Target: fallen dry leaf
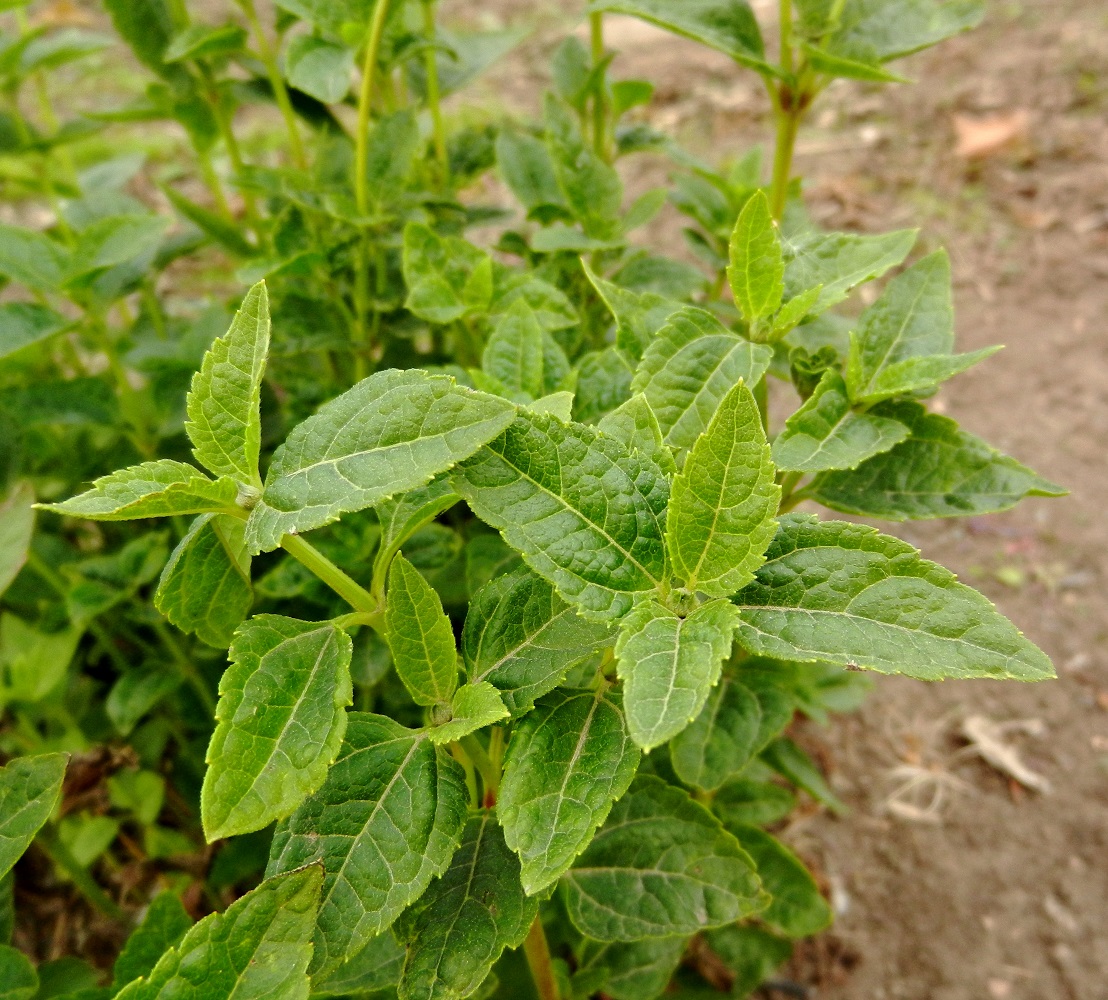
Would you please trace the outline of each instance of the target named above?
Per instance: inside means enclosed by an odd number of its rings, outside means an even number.
[[[953,120],[957,141],[955,151],[956,155],[967,160],[985,159],[1005,150],[1024,143],[1029,138],[1030,116],[1026,110],[1018,110],[983,116],[955,115]]]
[[[1040,720],[1034,719],[1003,723],[996,723],[982,715],[971,715],[963,722],[962,733],[970,743],[972,749],[991,765],[1025,786],[1045,794],[1050,792],[1051,786],[1049,780],[1023,763],[1016,748],[1005,741],[1006,733],[1015,730],[1022,730],[1032,735],[1040,735],[1044,728]]]

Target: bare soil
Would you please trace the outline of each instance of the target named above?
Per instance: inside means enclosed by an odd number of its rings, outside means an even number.
[[[826,1000],[1103,1000],[1108,997],[1108,613],[1103,593],[1108,579],[1108,458],[1108,8],[1102,0],[994,0],[984,27],[905,63],[916,85],[884,88],[838,83],[822,97],[798,148],[810,211],[827,227],[872,231],[922,226],[921,248],[946,245],[953,258],[961,351],[1003,342],[1008,350],[948,384],[933,405],[1073,493],[1063,500],[1030,500],[1009,514],[953,522],[909,524],[892,530],[984,592],[1054,659],[1059,680],[1035,685],[985,682],[924,683],[883,677],[862,712],[803,734],[830,767],[833,783],[852,808],[843,820],[818,811],[795,819],[784,835],[822,872],[839,916],[832,932],[802,950],[789,974]],[[768,137],[768,105],[759,80],[712,53],[632,21],[613,19],[608,28],[616,75],[647,77],[659,86],[647,118],[708,159],[734,158]],[[505,22],[534,24],[532,39],[483,85],[507,112],[530,111],[559,33],[579,17],[578,6],[504,0],[496,7]],[[1027,788],[981,758],[960,734],[971,715],[997,723],[1026,722],[1003,733],[1024,763],[1049,781],[1047,794]],[[983,128],[1014,132],[1011,142],[974,160],[958,154],[959,123],[964,145],[989,139]],[[679,242],[677,218],[663,215],[648,235],[672,252]],[[659,181],[659,166],[647,164],[633,184]]]

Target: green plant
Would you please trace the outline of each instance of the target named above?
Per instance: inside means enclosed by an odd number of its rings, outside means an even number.
[[[50,230],[0,229],[0,272],[30,294],[1,308],[2,411],[16,441],[0,533],[0,698],[8,709],[0,790],[0,871],[7,872],[33,839],[90,904],[125,924],[129,915],[93,874],[125,827],[148,863],[194,852],[193,801],[209,845],[200,882],[214,912],[195,924],[173,892],[156,895],[116,962],[111,987],[80,970],[53,996],[118,997],[488,996],[629,997],[710,995],[704,955],[721,959],[732,995],[747,995],[832,914],[802,862],[765,829],[789,814],[800,791],[835,811],[844,808],[788,729],[797,711],[821,721],[860,702],[866,670],[924,678],[1049,678],[1051,663],[979,594],[899,540],[865,526],[794,511],[802,501],[891,521],[987,513],[1061,490],[925,407],[938,385],[992,353],[955,354],[949,263],[942,251],[915,260],[855,319],[830,310],[909,258],[914,231],[875,236],[820,232],[806,217],[790,163],[799,120],[831,77],[894,80],[885,63],[974,24],[979,4],[949,0],[782,0],[779,61],[767,62],[757,22],[743,0],[623,0],[593,5],[590,48],[572,39],[560,46],[539,126],[487,121],[453,129],[440,103],[515,40],[510,31],[467,37],[438,29],[432,2],[282,0],[274,27],[239,0],[243,24],[191,25],[183,2],[105,0],[115,26],[153,77],[141,101],[88,120],[84,142],[108,121],[173,119],[182,124],[211,208],[162,181],[163,195],[190,227],[180,230],[120,190],[115,160],[82,166],[24,128],[11,152],[38,165],[18,177],[58,210]],[[767,80],[778,128],[771,182],[763,186],[757,155],[717,172],[628,115],[651,96],[649,83],[611,79],[602,13],[631,13],[722,50]],[[221,309],[182,319],[166,309],[157,275],[179,257],[237,263],[252,286],[224,337],[211,342]],[[105,807],[56,815],[67,753],[126,739],[140,765],[107,778]],[[629,244],[668,199],[691,219],[689,241],[710,272]],[[618,159],[644,150],[674,158],[675,189],[646,192],[625,208]],[[274,166],[236,134],[236,107],[274,108],[290,163]],[[461,193],[494,165],[527,215],[522,227]],[[20,951],[0,945],[0,971],[30,998],[40,976]],[[504,221],[493,249],[465,240],[467,226]],[[782,428],[768,426],[770,387],[795,403]],[[14,56],[12,103],[40,65]],[[121,454],[132,463],[62,501]],[[24,19],[14,48],[25,53],[39,34]]]

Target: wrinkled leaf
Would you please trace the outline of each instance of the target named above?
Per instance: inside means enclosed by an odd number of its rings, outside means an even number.
[[[509,713],[497,689],[487,682],[479,682],[475,684],[465,684],[456,690],[451,701],[451,720],[428,730],[428,735],[432,742],[440,745],[455,741],[478,730],[508,717]]]
[[[418,570],[401,555],[396,555],[390,567],[385,623],[388,641],[398,675],[417,704],[429,706],[449,701],[457,685],[458,664],[454,635],[450,622],[443,610],[439,596]]]

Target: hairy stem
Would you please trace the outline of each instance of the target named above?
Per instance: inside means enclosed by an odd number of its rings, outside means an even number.
[[[769,83],[775,114],[776,136],[772,183],[770,199],[773,218],[780,222],[786,205],[796,138],[801,114],[799,89],[793,79],[794,57],[792,42],[792,0],[779,0],[780,40],[780,67],[789,78],[780,83]]]
[[[435,154],[439,162],[440,182],[444,188],[450,187],[449,162],[444,123],[441,108],[441,99],[436,54],[433,44],[429,44],[424,53],[428,107],[432,118]],[[434,0],[423,0],[424,27],[429,43],[433,43],[435,38],[435,27]]]
[[[597,156],[604,160],[608,160],[607,139],[608,124],[607,120],[608,110],[605,77],[605,73],[597,73],[596,87],[593,99],[593,127],[594,149]],[[594,12],[589,15],[591,52],[593,68],[598,67],[604,57],[603,16],[602,12]]]
[[[554,975],[550,950],[541,921],[541,914],[536,914],[523,945],[524,953],[534,981],[539,1000],[561,1000],[557,982]]]

